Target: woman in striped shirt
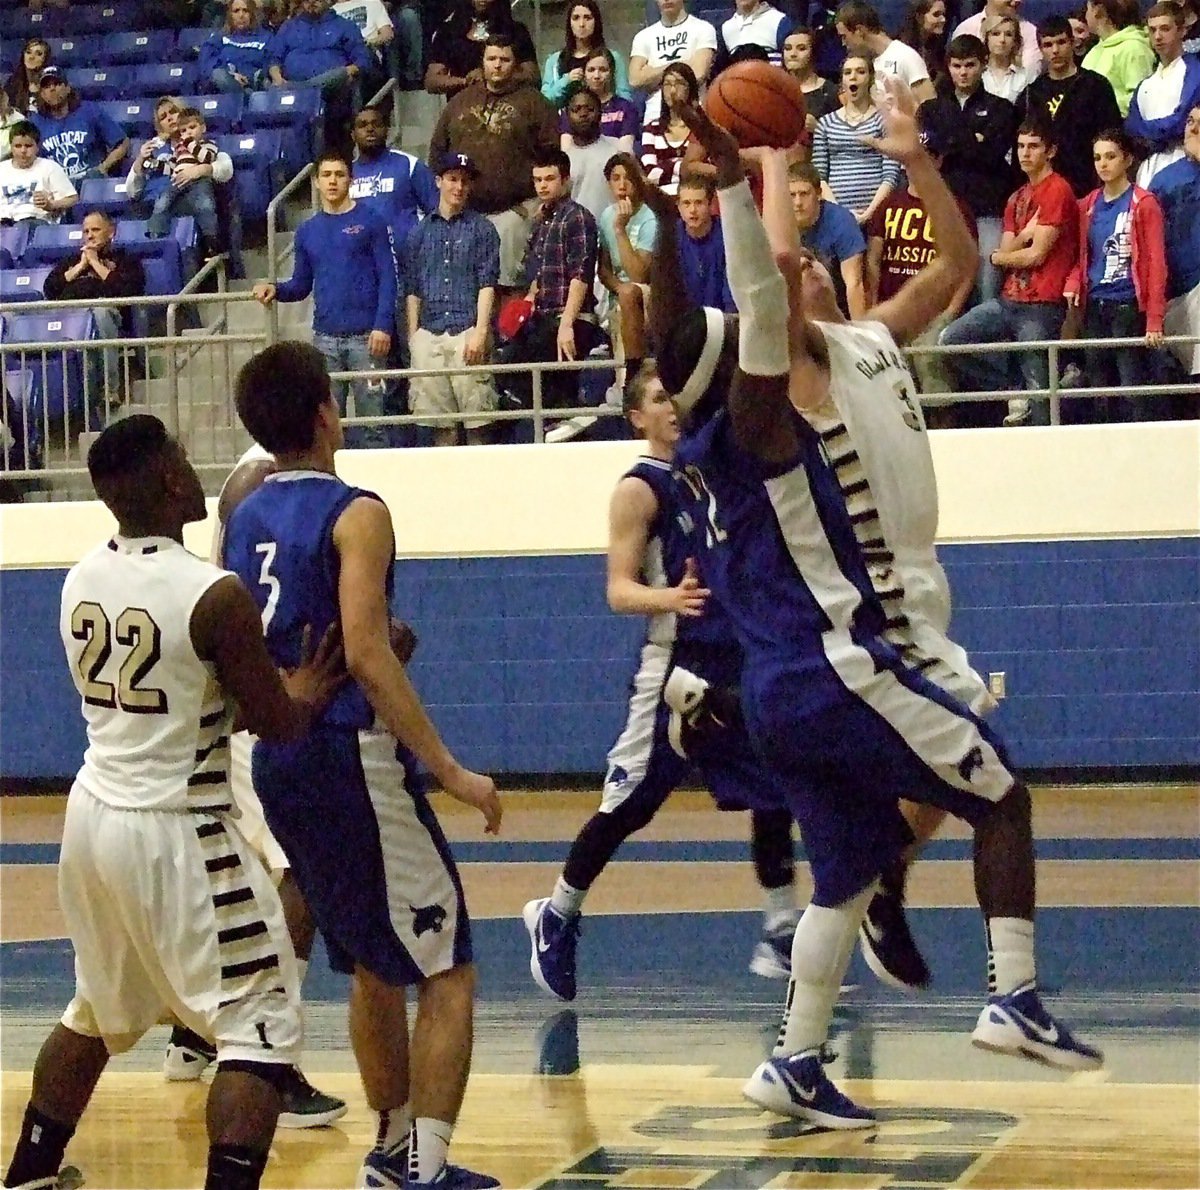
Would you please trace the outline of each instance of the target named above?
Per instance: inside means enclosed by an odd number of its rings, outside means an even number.
[[[679,113],[681,105],[699,103],[699,84],[692,68],[685,63],[671,63],[664,71],[661,84],[662,114],[658,119],[648,123],[643,127],[640,160],[647,179],[671,195],[677,192],[680,170],[691,133]]]
[[[839,109],[818,120],[813,139],[812,161],[823,179],[822,196],[849,209],[861,226],[867,222],[900,181],[901,169],[897,163],[879,153],[866,139],[882,137],[884,129],[881,115],[875,107],[871,93],[874,76],[872,63],[866,58],[851,55],[844,61],[841,75],[843,102]]]

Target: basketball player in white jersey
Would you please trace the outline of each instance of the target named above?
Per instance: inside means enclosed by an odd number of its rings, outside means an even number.
[[[257,608],[237,578],[193,556],[182,545],[183,526],[206,518],[203,490],[185,454],[157,418],[137,414],[107,427],[89,450],[88,464],[95,491],[119,521],[117,534],[71,569],[63,588],[60,628],[87,724],[88,750],[68,799],[59,869],[59,895],[75,954],[76,994],[37,1058],[29,1105],[4,1186],[47,1189],[55,1185],[65,1149],[111,1055],[124,1052],[167,1013],[216,1041],[217,1069],[208,1098],[209,1147],[206,1190],[248,1190],[259,1185],[279,1112],[281,1086],[299,1049],[301,1033],[296,965],[277,892],[233,821],[228,778],[228,740],[235,709],[250,730],[279,741],[300,737],[345,677],[333,637],[282,681],[265,648]]]
[[[251,756],[254,738],[248,731],[235,731],[230,736],[230,785],[242,835],[262,860],[275,883],[283,906],[285,922],[295,951],[301,988],[315,938],[315,925],[291,872],[288,859],[268,828],[251,776]],[[221,567],[224,529],[232,510],[276,469],[273,457],[255,443],[244,453],[226,479],[218,497],[217,522],[209,557],[213,564]],[[278,1124],[279,1128],[310,1128],[326,1126],[340,1119],[347,1111],[346,1101],[315,1089],[296,1066],[288,1083],[281,1088],[282,1103]],[[168,1081],[195,1081],[216,1057],[211,1041],[177,1023],[172,1029],[164,1058],[164,1075]]]

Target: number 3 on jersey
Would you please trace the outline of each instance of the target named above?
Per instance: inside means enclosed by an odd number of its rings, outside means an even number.
[[[71,631],[74,639],[85,642],[78,664],[84,701],[91,705],[138,714],[162,714],[168,711],[167,694],[160,688],[142,685],[161,658],[161,630],[144,608],[126,608],[117,618],[114,631],[107,614],[97,602],[83,601],[76,606],[71,615]],[[98,676],[111,658],[114,635],[117,644],[130,650],[120,666],[116,685]]]
[[[259,584],[266,587],[268,592],[266,601],[261,614],[263,630],[266,634],[277,608],[281,592],[281,585],[278,578],[272,573],[277,551],[277,543],[270,541],[258,543],[255,547],[255,553],[263,556],[258,580]]]

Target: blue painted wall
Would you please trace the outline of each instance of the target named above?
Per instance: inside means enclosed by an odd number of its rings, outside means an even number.
[[[1009,693],[998,718],[1018,764],[1032,768],[1200,764],[1200,538],[1042,542],[1038,543],[945,545],[940,550],[955,596],[954,636],[969,649],[980,672],[1005,671]],[[621,724],[641,623],[609,614],[604,602],[603,557],[592,554],[404,561],[399,564],[395,609],[415,626],[421,642],[410,671],[445,735],[466,762],[496,772],[597,773]],[[85,745],[76,696],[66,673],[57,633],[57,610],[63,570],[4,570],[0,576],[0,774],[10,778],[66,777],[76,770]]]

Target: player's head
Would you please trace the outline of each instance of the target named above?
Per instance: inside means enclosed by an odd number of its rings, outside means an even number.
[[[268,347],[250,359],[238,373],[235,396],[236,407],[245,427],[258,444],[277,457],[311,452],[323,438],[333,451],[342,447],[342,431],[337,405],[333,398],[325,360],[314,346],[294,341],[285,341]]]
[[[206,519],[206,509],[202,485],[182,446],[167,431],[161,420],[149,414],[134,414],[106,426],[88,450],[87,465],[96,494],[113,513],[122,529],[134,535],[148,535],[156,529],[181,530],[183,525]]]
[[[692,308],[682,316],[661,344],[656,356],[659,376],[665,390],[674,400],[680,418],[686,428],[696,428],[709,419],[723,404],[737,364],[737,317],[712,307]]]
[[[623,398],[623,413],[637,436],[660,446],[673,448],[679,437],[679,420],[673,399],[666,391],[658,374],[654,359],[645,359],[626,385]]]

